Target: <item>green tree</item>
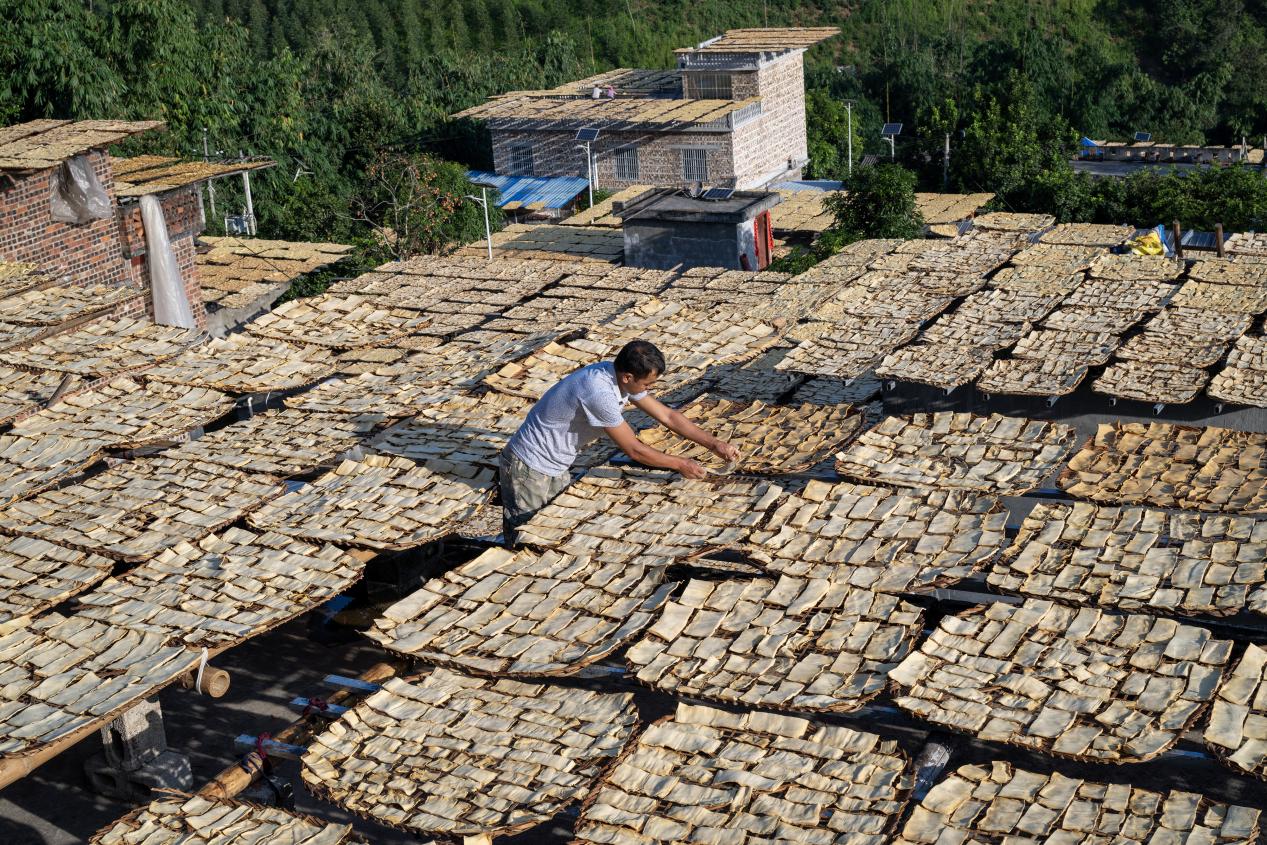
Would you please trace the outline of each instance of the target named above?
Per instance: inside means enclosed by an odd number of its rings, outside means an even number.
[[[43,118],[105,118],[116,112],[124,91],[124,83],[119,73],[102,59],[107,36],[103,18],[95,14],[84,3],[62,0],[0,0],[0,117],[6,122]]]
[[[256,55],[262,57],[267,55],[269,19],[269,14],[263,0],[251,0],[246,16],[245,22],[250,33],[251,47]]]
[[[825,89],[807,91],[806,103],[807,143],[810,162],[807,169],[807,178],[818,179],[844,179],[849,170],[849,114],[843,101],[834,97]],[[863,156],[865,145],[861,130],[863,123],[861,110],[854,107],[852,149],[855,167]]]
[[[462,167],[427,155],[407,155],[386,153],[378,156],[368,169],[366,188],[352,199],[353,218],[368,227],[372,234],[368,252],[380,261],[408,258],[416,255],[446,252],[459,245],[480,239],[484,236],[484,211],[480,205],[465,198],[477,192]],[[502,217],[499,209],[492,206],[489,210],[491,222],[500,230]]]
[[[1004,101],[980,85],[975,89],[960,121],[962,128],[956,141],[952,136],[952,154],[950,164],[950,185],[952,189],[972,192],[989,191],[999,194],[1004,204],[1016,201],[1016,195],[1042,171],[1068,160],[1074,138],[1072,128],[1042,111],[1034,85],[1014,70],[1009,75],[1007,83],[1011,96]],[[948,108],[933,114],[932,122],[942,131],[953,131],[948,119],[953,119],[952,109]]]
[[[871,238],[916,238],[922,234],[924,222],[915,202],[915,174],[899,165],[879,164],[856,170],[853,179],[848,182],[846,192],[830,196],[823,205],[834,215],[834,223],[822,237],[833,251],[855,241]]]
[[[247,32],[237,25],[218,25],[220,36],[213,40],[198,29],[194,13],[184,0],[114,0],[105,19],[106,38],[100,59],[126,80],[124,103],[116,116],[138,119],[161,119],[167,123],[168,134],[145,139],[144,145],[151,149],[161,147],[163,151],[188,155],[194,149],[201,150],[201,129],[206,128],[213,137],[233,137],[245,109],[238,93],[247,80],[244,72],[249,65]]]
[[[1024,201],[1020,209],[1054,215],[1059,222],[1110,222],[1103,219],[1109,210],[1103,207],[1104,192],[1097,189],[1096,181],[1086,174],[1075,172],[1069,164],[1061,163],[1034,175],[1023,191]]]

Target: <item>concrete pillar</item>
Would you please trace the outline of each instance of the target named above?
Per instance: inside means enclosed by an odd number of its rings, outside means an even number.
[[[113,798],[131,801],[148,800],[151,791],[159,788],[189,791],[193,785],[192,770],[187,756],[171,750],[167,746],[161,708],[157,701],[142,701],[119,716],[100,730],[104,750],[85,761],[85,772],[94,791]]]

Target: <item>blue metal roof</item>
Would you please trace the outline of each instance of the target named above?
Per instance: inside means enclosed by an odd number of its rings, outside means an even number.
[[[768,187],[775,190],[814,191],[822,192],[839,190],[843,189],[843,182],[832,180],[796,180],[794,181],[785,181],[774,183]]]
[[[508,210],[523,209],[557,209],[568,206],[588,185],[586,178],[565,176],[549,177],[502,175],[484,171],[472,170],[466,175],[474,182],[481,182],[497,186],[500,195],[495,205]]]

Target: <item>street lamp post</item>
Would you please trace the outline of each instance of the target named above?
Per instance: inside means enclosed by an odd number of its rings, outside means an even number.
[[[576,148],[585,151],[587,167],[587,184],[589,207],[593,208],[593,192],[594,172],[590,142],[576,145]]]
[[[852,107],[854,104],[854,100],[846,100],[845,103],[847,111],[847,142],[848,164],[848,176],[852,177]]]
[[[491,232],[490,217],[487,193],[487,186],[479,183],[475,183],[481,190],[481,196],[477,197],[473,195],[466,195],[466,199],[472,200],[482,206],[483,211],[486,237],[487,259],[490,263],[493,259],[493,254],[491,240]]]

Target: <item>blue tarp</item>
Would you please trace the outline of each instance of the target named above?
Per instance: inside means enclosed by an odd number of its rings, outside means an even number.
[[[1088,147],[1095,148],[1099,145],[1094,141],[1085,136],[1080,139],[1079,145],[1082,147]]]
[[[565,207],[588,187],[586,178],[565,176],[548,177],[501,175],[489,172],[472,170],[467,175],[472,181],[496,185],[500,195],[495,205],[504,208],[509,205],[513,209],[556,209]]]

